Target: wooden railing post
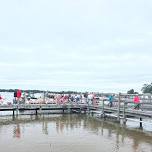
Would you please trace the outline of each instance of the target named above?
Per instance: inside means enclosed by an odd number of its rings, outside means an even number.
[[[44,104],[45,102],[46,94],[44,90],[43,102]]]

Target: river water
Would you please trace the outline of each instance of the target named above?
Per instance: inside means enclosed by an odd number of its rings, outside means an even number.
[[[54,115],[36,116],[19,116],[13,120],[9,117],[1,118],[1,122],[0,127],[0,152],[9,152],[13,151],[18,152],[152,152],[152,134],[137,130],[123,127],[119,124],[102,121],[97,119],[82,115]]]

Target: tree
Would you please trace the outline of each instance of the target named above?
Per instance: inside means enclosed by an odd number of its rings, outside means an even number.
[[[127,93],[128,94],[134,94],[134,89],[130,89],[132,90],[128,90]]]
[[[152,95],[152,83],[148,84],[144,84],[141,90],[143,93],[151,93]]]
[[[134,89],[130,89],[132,90],[128,90],[127,93],[128,94],[138,94],[138,92],[135,92]]]

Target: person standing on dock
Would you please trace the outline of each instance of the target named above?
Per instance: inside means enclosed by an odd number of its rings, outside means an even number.
[[[0,94],[0,104],[3,103],[3,98]]]
[[[136,95],[133,100],[134,104],[135,104],[134,109],[138,109],[139,111],[140,105],[140,99],[138,95]]]
[[[86,93],[88,92],[84,93],[85,102],[88,104],[88,93]]]
[[[19,89],[15,91],[14,94],[14,99],[13,104],[19,104],[19,102],[21,98],[22,93],[20,89]]]
[[[110,95],[109,98],[109,106],[112,107],[113,106],[113,102],[114,98],[113,95]]]
[[[3,99],[1,95],[0,96],[0,101]]]

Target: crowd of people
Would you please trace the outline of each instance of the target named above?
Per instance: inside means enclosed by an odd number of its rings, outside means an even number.
[[[106,101],[109,103],[107,104],[109,107],[113,107],[116,102],[114,101],[118,101],[118,97],[114,94],[105,95],[101,95],[94,93],[88,93],[70,94],[59,94],[45,93],[38,97],[37,98],[28,94],[28,93],[22,92],[21,90],[17,90],[14,94],[13,104],[64,104],[68,103],[85,104],[90,104],[95,106],[99,104],[101,100],[102,101]],[[137,95],[136,95],[133,97],[134,109],[140,109],[140,97]],[[4,99],[5,98],[0,95],[0,104],[3,103]]]
[[[41,103],[52,104],[50,103],[55,104],[59,104],[74,103],[80,104],[80,103],[84,104],[82,103],[91,104],[97,104],[97,103],[99,99],[99,97],[97,100],[97,95],[92,93],[88,94],[89,95],[83,94],[48,94],[50,93],[46,94],[39,98],[32,100],[34,99],[31,99],[27,100],[27,103]]]

